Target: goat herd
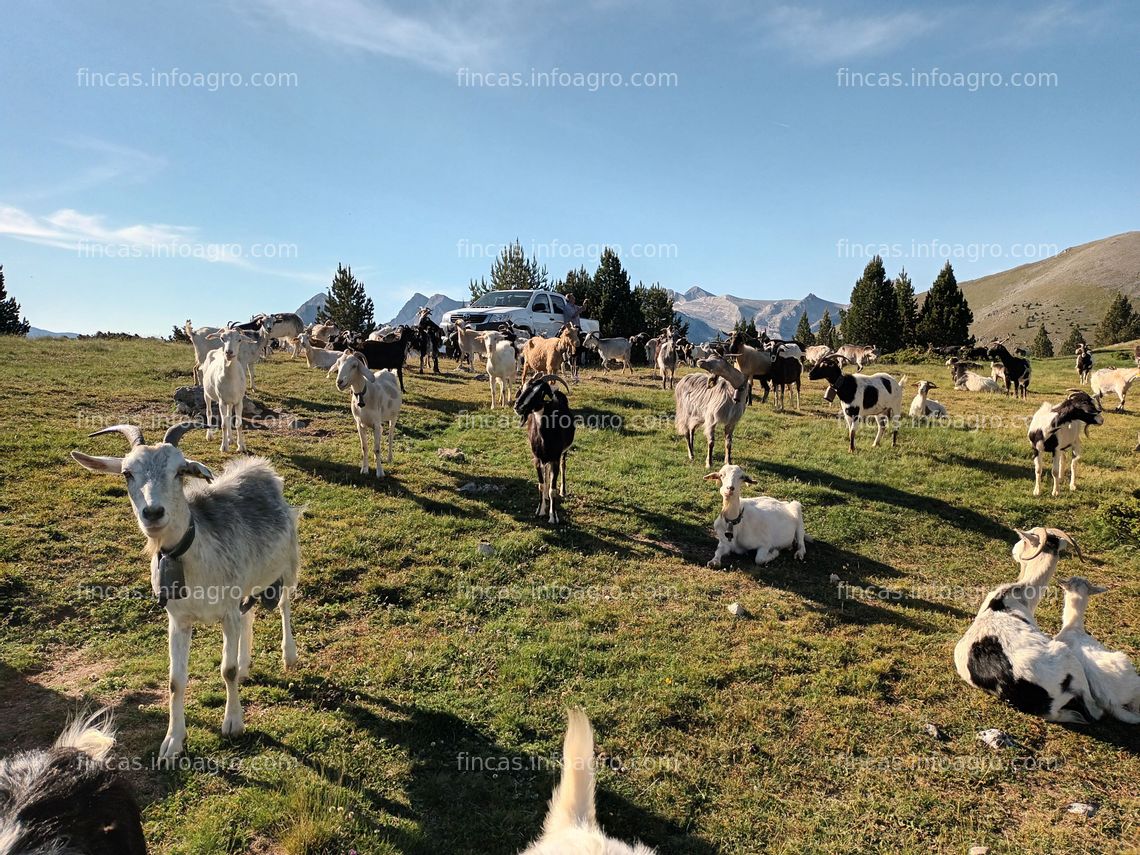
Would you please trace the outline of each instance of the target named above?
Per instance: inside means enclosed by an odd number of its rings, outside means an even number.
[[[836,349],[734,334],[719,342],[693,346],[669,328],[656,337],[602,338],[567,325],[550,338],[508,325],[478,332],[459,321],[447,336],[424,309],[414,325],[380,331],[362,342],[325,323],[305,329],[297,315],[259,316],[247,324],[184,328],[194,347],[194,376],[203,386],[209,432],[222,430],[221,451],[245,451],[241,413],[255,365],[277,340],[311,366],[335,375],[337,389],[350,393],[349,407],[360,436],[363,474],[369,474],[368,433],[372,433],[377,477],[384,477],[380,440],[387,429],[389,465],[404,391],[403,365],[412,352],[438,372],[441,348],[473,371],[477,355],[485,360],[492,409],[510,399],[526,426],[541,497],[536,515],[558,524],[558,503],[566,489],[566,454],[574,440],[576,417],[569,398],[583,350],[596,350],[605,371],[610,362],[633,374],[633,347],[642,347],[676,401],[675,427],[693,460],[694,432],[700,426],[707,441],[705,467],[712,468],[716,428],[724,429],[724,466],[704,477],[718,484],[723,504],[713,527],[718,542],[709,566],[719,567],[730,554],[751,554],[762,565],[789,547],[802,560],[809,542],[801,503],[741,495],[755,481],[732,461],[733,433],[751,400],[754,380],[783,408],[786,392],[794,393],[796,410],[805,363],[811,380],[827,381],[825,400],[837,403],[854,453],[857,424],[869,419],[877,422],[876,447],[890,427],[897,446],[906,377],[861,373],[876,357],[876,348],[849,345]],[[278,609],[282,625],[282,659],[287,671],[298,659],[289,616],[300,565],[297,510],[286,502],[281,478],[265,458],[243,457],[229,461],[220,475],[184,455],[179,442],[191,424],[170,427],[160,443],[149,445],[136,425],[117,425],[92,434],[120,433],[130,444],[124,457],[71,453],[77,463],[94,472],[122,477],[151,559],[152,590],[169,615],[169,720],[158,758],[168,762],[182,753],[187,733],[184,712],[192,625],[222,623],[221,675],[226,689],[222,734],[240,734],[244,727],[239,685],[250,673],[255,605]],[[1125,654],[1108,651],[1083,630],[1088,597],[1104,590],[1079,577],[1066,580],[1063,628],[1049,638],[1035,622],[1035,608],[1063,553],[1078,550],[1073,538],[1056,528],[1019,531],[1012,558],[1021,566],[1018,579],[991,592],[953,654],[962,679],[1031,714],[1059,722],[1090,722],[1109,714],[1124,722],[1140,723],[1140,677]],[[62,851],[145,853],[138,807],[102,763],[114,740],[106,717],[72,724],[49,752],[31,752],[0,762],[0,793],[21,793],[0,804],[0,852]],[[1057,495],[1068,455],[1071,490],[1084,434],[1105,420],[1100,401],[1110,391],[1123,401],[1140,368],[1092,370],[1092,353],[1083,348],[1077,359],[1078,380],[1092,391],[1074,388],[1060,404],[1043,403],[1030,419],[1028,435],[1035,462],[1035,496],[1041,493],[1042,455],[1052,454],[1053,495]],[[586,715],[572,710],[564,742],[565,766],[540,838],[527,852],[650,853],[605,837],[594,818],[593,735]],[[1028,396],[1031,363],[995,340],[989,348],[945,353],[956,389]],[[908,412],[913,418],[945,419],[948,410],[928,395],[937,385],[923,379]],[[993,359],[990,378],[977,374],[969,358]],[[678,360],[702,369],[673,380]]]

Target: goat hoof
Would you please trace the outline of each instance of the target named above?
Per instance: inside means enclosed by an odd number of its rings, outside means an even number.
[[[182,753],[183,738],[167,735],[161,746],[158,759],[160,764],[169,764],[178,756]]]
[[[238,736],[244,732],[244,722],[239,715],[234,717],[226,717],[223,722],[222,727],[222,734],[225,736]]]

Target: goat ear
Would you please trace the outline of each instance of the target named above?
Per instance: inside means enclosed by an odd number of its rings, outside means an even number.
[[[714,480],[719,482],[721,480],[721,476],[719,472],[712,472],[707,474],[703,478],[703,480],[710,481]]]
[[[1109,589],[1105,587],[1100,586],[1089,583],[1088,586],[1088,591],[1090,595],[1100,594],[1108,591]]]
[[[1030,532],[1015,528],[1015,531],[1021,540],[1033,546],[1037,546],[1039,542],[1037,536]]]
[[[208,340],[216,340],[220,338],[219,333],[209,333],[205,338]]]
[[[72,451],[71,455],[75,461],[88,470],[102,474],[121,475],[122,470],[123,457],[112,457],[90,456],[77,451]]]
[[[757,483],[755,479],[750,476],[746,474],[742,474],[742,482],[753,485]]]
[[[188,459],[179,467],[178,474],[184,476],[202,478],[208,482],[212,481],[214,477],[210,469],[199,462]]]

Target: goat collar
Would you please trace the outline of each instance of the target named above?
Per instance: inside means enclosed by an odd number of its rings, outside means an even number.
[[[725,538],[730,541],[734,539],[733,528],[741,522],[744,514],[744,508],[742,504],[740,513],[733,519],[729,519],[724,517],[727,525],[727,528],[725,534]],[[722,517],[724,515],[722,510]]]
[[[158,580],[154,593],[160,606],[164,608],[169,600],[183,598],[185,594],[185,572],[180,558],[188,551],[195,538],[196,530],[192,516],[188,528],[177,544],[170,550],[159,550]]]

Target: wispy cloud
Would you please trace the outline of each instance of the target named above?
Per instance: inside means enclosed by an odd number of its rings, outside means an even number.
[[[503,6],[458,4],[453,9],[444,4],[425,4],[414,13],[398,10],[385,0],[260,0],[259,7],[293,28],[327,42],[413,62],[440,72],[450,73],[461,67],[479,67],[492,59],[501,42],[504,26],[511,16],[503,16]]]
[[[809,62],[835,62],[882,53],[902,45],[933,30],[939,23],[939,15],[926,12],[908,11],[878,14],[859,14],[833,13],[824,9],[785,5],[768,7],[762,14],[762,24],[770,42]]]
[[[320,274],[270,268],[251,260],[249,254],[254,245],[202,241],[196,227],[156,223],[140,223],[115,227],[107,224],[105,217],[66,208],[44,215],[37,215],[16,206],[0,204],[0,236],[73,252],[83,257],[117,259],[152,258],[200,261],[227,264],[258,273],[308,282],[320,282],[327,278]],[[258,243],[258,247],[263,253],[267,245]],[[272,245],[278,254],[283,245]]]
[[[129,147],[89,137],[79,137],[54,141],[76,152],[79,159],[89,161],[72,174],[54,182],[24,191],[9,192],[9,198],[27,202],[59,196],[73,195],[110,182],[140,183],[147,180],[163,170],[167,164],[166,158]]]
[[[1039,46],[1061,37],[1070,35],[1077,30],[1094,29],[1110,16],[1108,7],[1089,4],[1079,5],[1068,0],[1059,0],[1039,7],[1016,11],[1004,16],[989,29],[993,36],[986,41],[987,46],[1021,49]]]

